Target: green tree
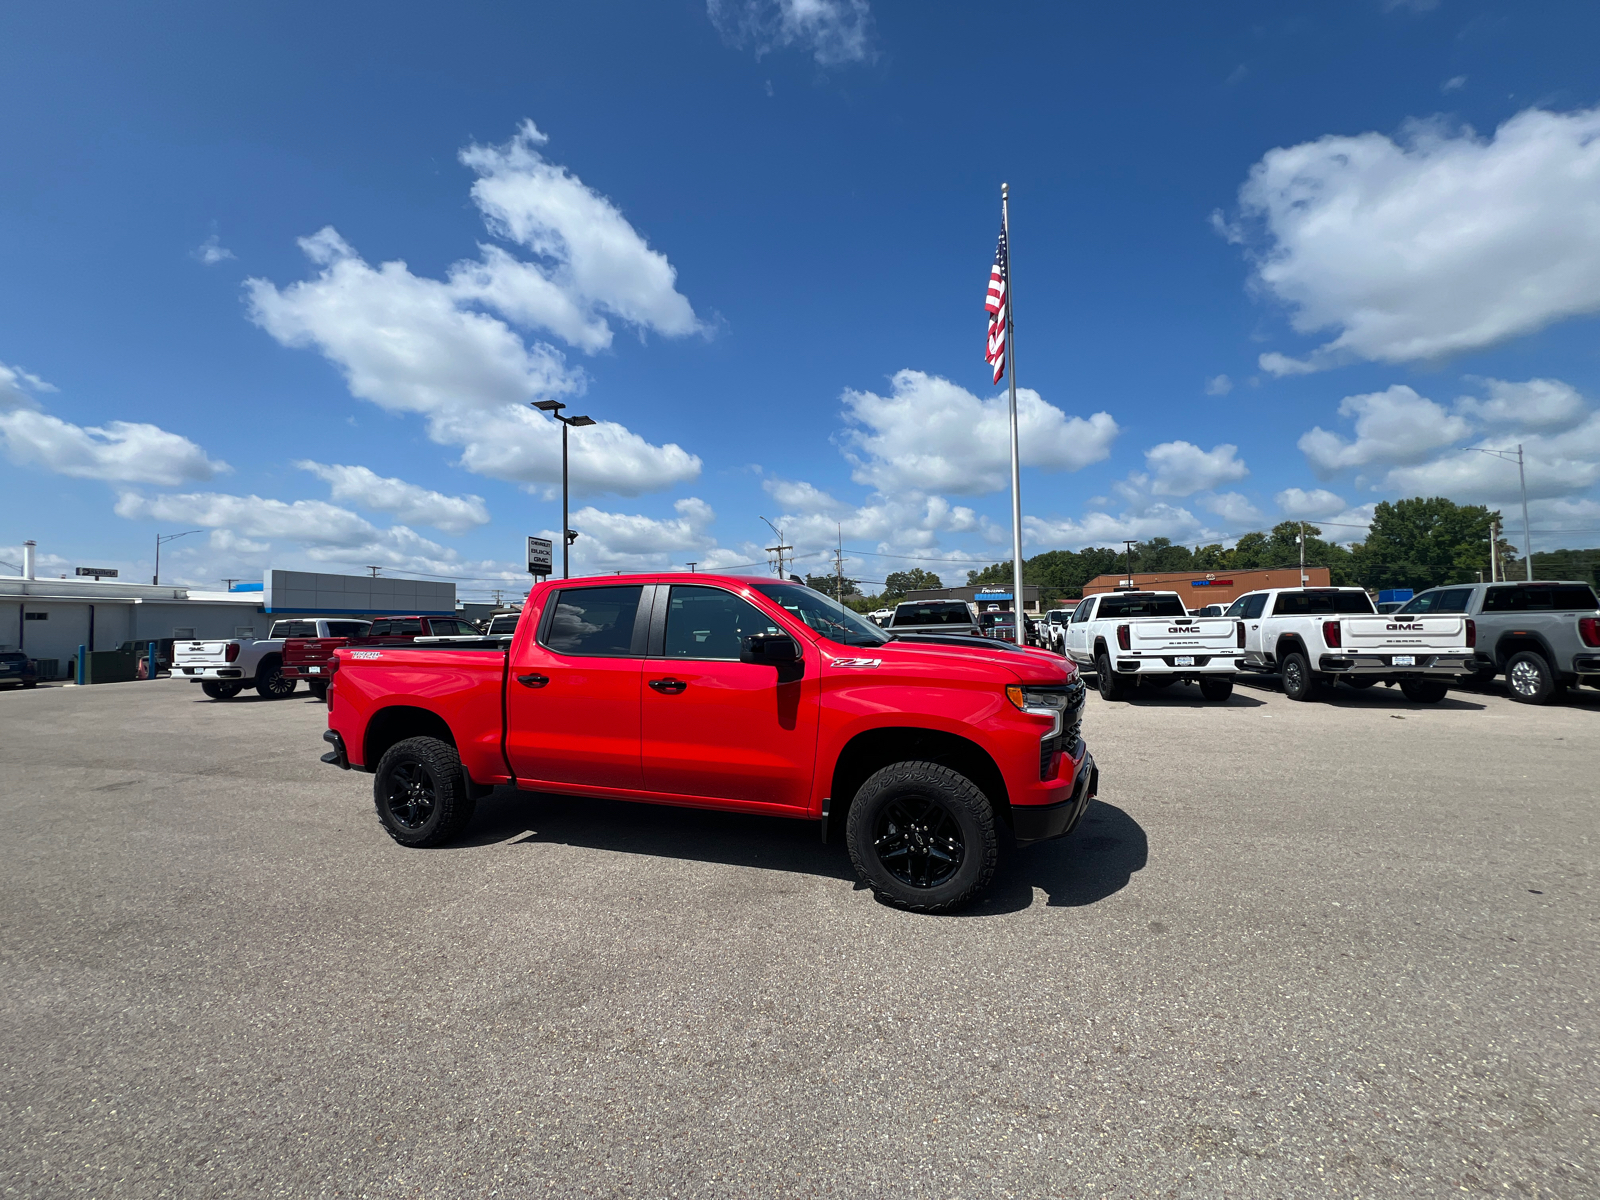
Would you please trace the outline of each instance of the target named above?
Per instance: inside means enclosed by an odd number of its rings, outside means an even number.
[[[1480,574],[1488,578],[1490,521],[1500,516],[1481,505],[1458,505],[1444,497],[1416,498],[1378,503],[1368,537],[1352,554],[1355,576],[1365,587],[1381,589],[1410,587],[1417,590],[1449,583],[1475,582]]]
[[[840,589],[840,578],[835,575],[815,575],[807,574],[806,579],[807,586],[824,594],[837,597]],[[860,594],[859,581],[845,576],[842,582],[842,593],[846,597]]]
[[[891,572],[886,578],[883,591],[879,597],[885,604],[899,601],[910,591],[940,589],[945,586],[939,576],[919,567],[906,571]]]

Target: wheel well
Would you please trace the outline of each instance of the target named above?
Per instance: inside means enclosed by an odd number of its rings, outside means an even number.
[[[1274,647],[1276,659],[1280,665],[1287,653],[1297,652],[1307,657],[1309,663],[1309,656],[1300,638],[1293,634],[1285,634],[1280,636]]]
[[[408,738],[421,736],[434,737],[452,746],[457,745],[447,723],[435,713],[425,709],[407,706],[393,706],[377,711],[369,721],[364,735],[363,752],[363,764],[370,770],[375,768],[385,752],[393,745]]]
[[[1496,665],[1502,669],[1512,656],[1520,652],[1534,652],[1545,658],[1554,671],[1556,664],[1548,647],[1540,640],[1531,636],[1507,633],[1498,640],[1495,647]]]
[[[1106,651],[1109,658],[1109,652],[1105,638],[1097,635],[1091,655],[1091,657],[1097,659],[1102,651]]]
[[[1010,824],[1009,798],[1001,771],[984,748],[965,738],[940,731],[909,727],[873,729],[857,735],[845,746],[835,764],[831,784],[830,825],[843,830],[849,805],[860,788],[875,771],[896,762],[912,760],[933,762],[948,767],[967,777],[984,793],[1003,820]]]

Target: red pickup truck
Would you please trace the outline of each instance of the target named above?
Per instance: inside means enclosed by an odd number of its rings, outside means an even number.
[[[861,880],[891,904],[935,912],[965,903],[991,880],[1003,826],[1021,843],[1071,832],[1097,789],[1098,773],[1079,733],[1085,690],[1072,663],[1046,652],[973,637],[889,634],[812,588],[774,580],[693,573],[548,581],[533,588],[512,640],[350,646],[336,652],[324,762],[373,773],[378,820],[397,842],[418,847],[442,844],[462,832],[477,800],[495,786],[818,820],[825,840],[840,829]]]
[[[306,679],[313,696],[325,700],[329,665],[335,649],[368,632],[370,622],[354,619],[283,620],[275,625],[273,632],[283,637],[281,673],[284,678],[292,680]]]

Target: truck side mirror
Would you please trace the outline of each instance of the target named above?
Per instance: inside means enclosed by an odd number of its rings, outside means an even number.
[[[740,661],[744,663],[774,666],[780,668],[791,667],[801,661],[800,647],[791,635],[781,634],[756,634],[741,638]]]

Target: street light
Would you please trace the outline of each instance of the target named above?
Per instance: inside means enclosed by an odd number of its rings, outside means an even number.
[[[569,559],[570,545],[579,535],[569,527],[568,502],[569,493],[568,480],[568,431],[570,427],[586,427],[597,423],[589,416],[563,417],[560,411],[567,407],[564,403],[552,400],[532,402],[533,407],[548,414],[562,424],[562,541],[563,579],[569,578]]]
[[[1521,489],[1521,500],[1525,534],[1525,564],[1526,580],[1532,581],[1531,529],[1529,519],[1523,448],[1522,444],[1517,444],[1515,457],[1508,451],[1471,447],[1462,449],[1488,454],[1508,461],[1514,461],[1518,464]],[[1493,545],[1491,545],[1491,557],[1493,554]]]
[[[159,585],[159,561],[161,544],[192,534],[205,532],[201,529],[197,529],[175,534],[165,535],[156,535],[155,558],[153,585]]]

